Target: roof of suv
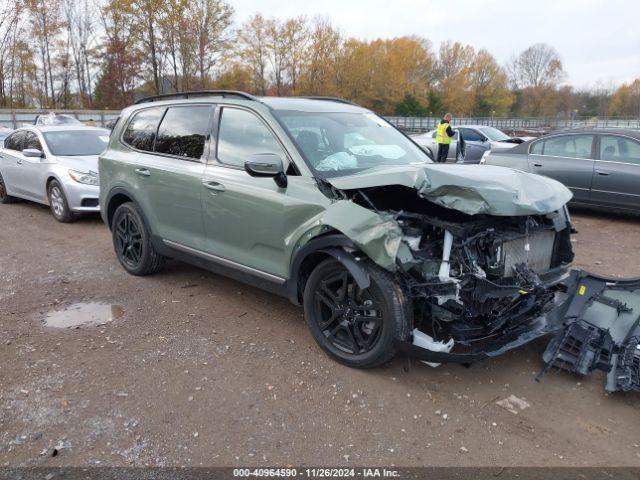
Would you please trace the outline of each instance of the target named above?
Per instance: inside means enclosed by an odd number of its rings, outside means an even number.
[[[166,94],[140,99],[135,103],[135,107],[155,105],[170,105],[178,103],[200,103],[213,100],[223,99],[225,103],[244,105],[263,105],[270,109],[277,110],[289,110],[306,112],[345,113],[366,113],[370,110],[342,99],[330,97],[277,97],[269,96],[257,97],[241,92],[221,90],[217,91],[187,92],[172,94]]]

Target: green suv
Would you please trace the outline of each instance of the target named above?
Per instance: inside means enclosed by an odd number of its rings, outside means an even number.
[[[255,97],[241,92],[211,91],[149,97],[122,111],[99,163],[101,215],[112,232],[115,253],[126,272],[147,276],[161,269],[167,257],[182,260],[289,297],[294,303],[303,305],[305,317],[314,339],[330,356],[351,367],[372,367],[387,362],[400,351],[428,360],[466,362],[500,353],[530,340],[544,330],[545,316],[553,307],[573,256],[570,240],[571,225],[565,205],[572,195],[562,184],[548,178],[501,167],[435,164],[417,144],[375,113],[340,99]]]

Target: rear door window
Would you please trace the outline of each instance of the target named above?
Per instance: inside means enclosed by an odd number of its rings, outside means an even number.
[[[161,107],[156,107],[140,111],[135,114],[123,133],[122,140],[128,145],[136,149],[151,152],[152,153],[158,124],[163,114],[165,109]]]
[[[221,163],[237,167],[243,167],[245,162],[254,154],[262,154],[271,153],[278,154],[285,162],[285,155],[283,150],[274,135],[258,117],[252,113],[243,109],[225,107],[222,111],[218,136],[217,157]]]
[[[581,158],[586,159],[591,158],[591,154],[594,137],[594,135],[564,135],[546,139],[544,142],[544,155],[551,156],[555,156],[573,158]]]
[[[214,107],[210,105],[197,105],[193,106],[182,106],[169,108],[160,125],[155,143],[155,152],[191,159],[200,159],[203,154],[206,140],[209,134],[210,117]]]
[[[630,139],[613,135],[601,135],[600,140],[600,159],[602,160],[626,163],[640,164],[640,143]]]

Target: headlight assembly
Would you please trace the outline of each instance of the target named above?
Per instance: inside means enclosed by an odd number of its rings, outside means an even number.
[[[68,172],[71,178],[75,181],[79,183],[90,185],[99,185],[99,180],[98,176],[93,173],[82,172],[74,170],[69,170]]]

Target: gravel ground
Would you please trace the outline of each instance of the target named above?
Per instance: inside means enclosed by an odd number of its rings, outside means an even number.
[[[469,368],[452,365],[435,368],[399,359],[386,368],[369,371],[350,370],[330,360],[317,348],[303,321],[301,309],[276,296],[174,261],[154,277],[138,278],[125,274],[113,254],[109,232],[96,216],[66,225],[57,223],[45,207],[24,203],[0,207],[0,466],[152,465],[157,466],[337,465],[640,466],[640,394],[605,394],[602,375],[580,378],[563,373],[549,373],[541,383],[534,382],[545,340]],[[576,267],[617,276],[640,276],[640,219],[574,211]],[[104,325],[74,329],[49,328],[42,322],[49,314],[80,302],[99,302],[114,306],[114,320]],[[509,410],[496,403],[512,395],[526,402]]]

